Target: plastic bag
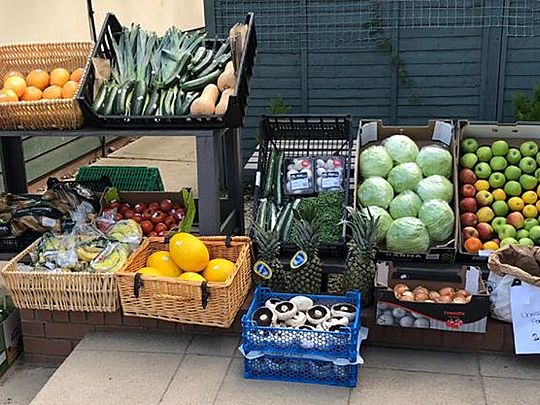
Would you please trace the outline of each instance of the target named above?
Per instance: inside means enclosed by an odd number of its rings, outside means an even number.
[[[314,189],[313,162],[311,158],[307,157],[300,157],[292,159],[285,159],[285,170],[284,174],[285,194],[290,195],[309,195],[314,193]]]
[[[339,156],[321,156],[315,160],[316,188],[317,192],[322,192],[326,191],[333,192],[337,192],[344,191],[343,185],[344,181],[344,159]]]
[[[491,316],[496,319],[507,322],[512,322],[511,301],[511,287],[515,277],[507,274],[503,276],[498,275],[493,272],[490,272],[488,277],[487,286],[489,293],[490,291]]]

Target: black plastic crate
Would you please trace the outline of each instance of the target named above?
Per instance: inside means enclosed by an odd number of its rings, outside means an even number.
[[[344,171],[345,181],[344,192],[343,219],[346,214],[346,206],[351,204],[350,182],[353,172],[352,164],[353,134],[350,115],[262,115],[260,123],[260,142],[258,159],[257,182],[265,178],[268,157],[271,149],[275,149],[283,152],[285,157],[318,157],[323,155],[343,157],[344,162]],[[335,255],[344,254],[346,250],[346,229],[344,224],[339,242],[322,242],[319,250],[322,255]],[[262,192],[260,183],[255,185],[253,214],[255,218]],[[281,253],[295,253],[298,249],[295,244],[287,241],[281,243]],[[296,197],[283,194],[283,200],[287,202]]]
[[[0,238],[0,254],[16,254],[21,252],[29,246],[35,241],[42,236],[41,234],[32,232],[28,232],[18,237],[10,236]]]
[[[238,128],[243,126],[249,97],[251,80],[254,68],[257,44],[256,33],[253,13],[248,13],[244,22],[249,26],[246,37],[246,43],[239,67],[237,69],[237,82],[235,92],[229,99],[228,109],[224,115],[200,116],[185,115],[181,116],[164,116],[156,117],[145,116],[103,115],[95,113],[91,108],[93,98],[95,74],[93,63],[88,63],[83,80],[77,95],[77,99],[84,116],[86,126],[94,127],[150,129],[161,128],[192,129],[205,129]],[[114,55],[113,43],[122,31],[123,27],[114,14],[108,12],[96,44],[90,58],[101,58],[112,59]],[[217,40],[219,45],[228,39],[206,39],[204,43],[207,48],[212,49]]]

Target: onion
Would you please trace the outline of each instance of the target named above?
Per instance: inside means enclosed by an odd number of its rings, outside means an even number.
[[[422,286],[417,286],[413,291],[414,294],[421,293],[428,294],[429,292],[430,291],[426,288]]]
[[[428,295],[430,299],[431,300],[435,300],[440,297],[440,296],[439,292],[435,291],[429,291]]]
[[[409,290],[409,288],[407,285],[403,284],[396,284],[393,289],[396,293],[400,295],[404,292]]]
[[[430,297],[426,294],[422,292],[420,292],[414,295],[414,300],[418,302],[422,302],[429,298]]]
[[[441,303],[450,303],[452,302],[452,298],[448,295],[441,295],[440,297],[436,299],[436,302]]]
[[[454,288],[450,287],[445,287],[439,290],[439,294],[442,296],[448,295],[449,296],[453,295],[455,292]]]

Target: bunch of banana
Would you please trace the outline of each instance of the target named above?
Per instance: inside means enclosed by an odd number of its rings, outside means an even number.
[[[133,220],[129,219],[127,220],[122,220],[116,223],[108,230],[107,235],[108,238],[114,241],[123,242],[140,241],[142,238],[142,230],[139,224]]]
[[[99,253],[101,253],[105,247],[107,242],[103,240],[95,240],[88,242],[80,243],[76,249],[77,255],[80,261],[88,263],[95,259]]]
[[[122,243],[110,243],[107,247],[94,258],[90,263],[90,267],[94,272],[105,273],[115,272],[121,269],[125,264],[130,253],[130,250],[128,246]]]

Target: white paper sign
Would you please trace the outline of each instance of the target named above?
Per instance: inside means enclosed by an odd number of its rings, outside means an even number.
[[[531,285],[526,283],[521,283],[521,285],[513,285],[511,288],[511,306],[514,336],[515,354],[536,354],[540,353],[540,288]]]

